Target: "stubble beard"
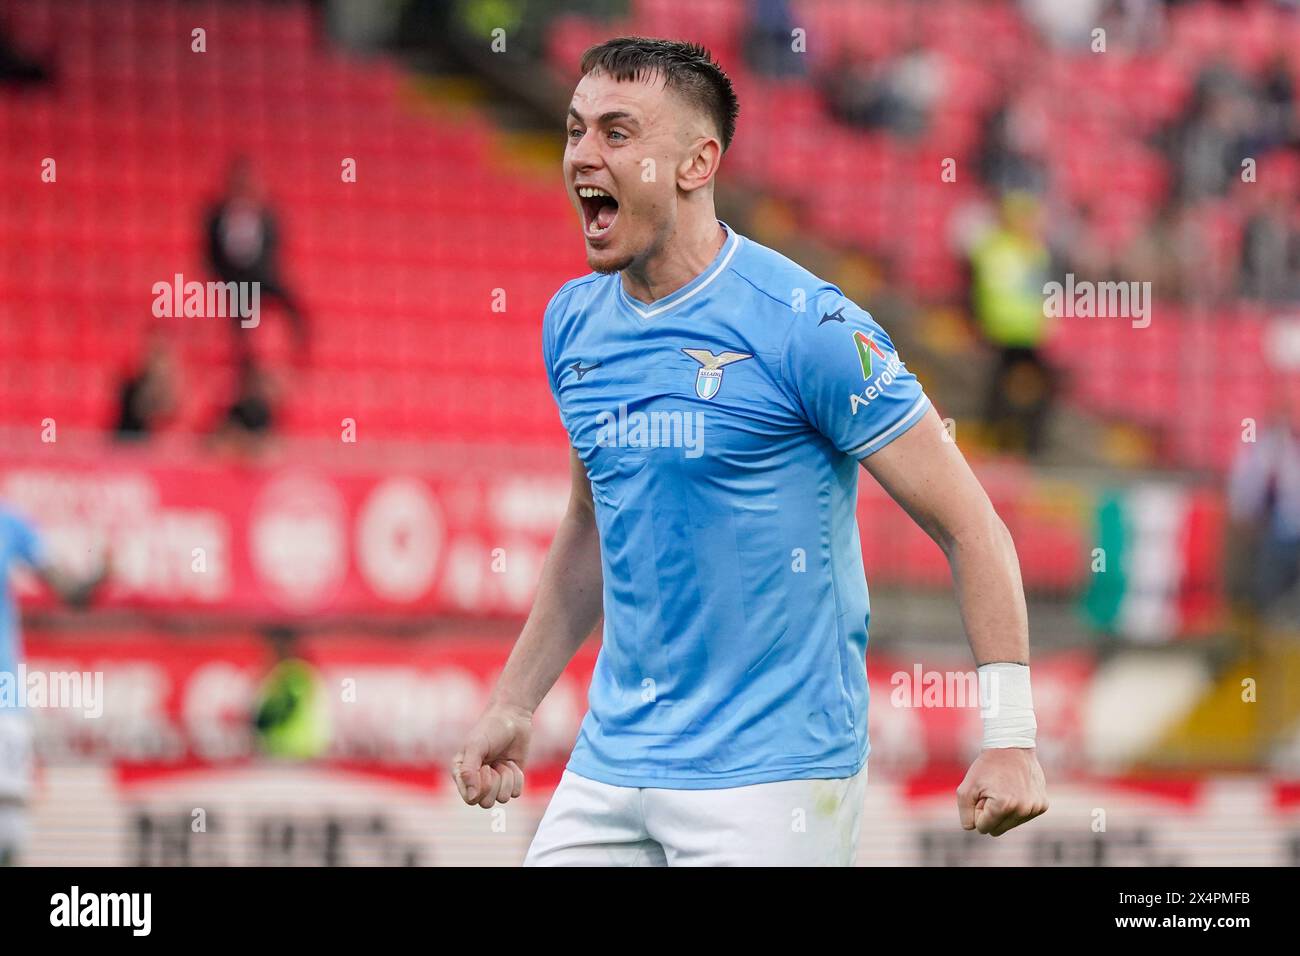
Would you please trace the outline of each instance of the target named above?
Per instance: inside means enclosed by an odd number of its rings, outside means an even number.
[[[588,256],[588,265],[595,272],[602,275],[608,275],[622,271],[632,264],[634,256],[624,255],[612,260],[606,257],[595,259],[589,251]]]

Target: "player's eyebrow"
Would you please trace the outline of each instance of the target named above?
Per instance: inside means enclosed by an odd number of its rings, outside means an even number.
[[[627,121],[634,125],[638,125],[635,117],[630,112],[614,110],[603,113],[596,119],[597,125],[606,125],[613,122],[621,120]],[[569,115],[576,119],[581,123],[586,123],[582,116],[577,112],[576,108],[571,105],[569,109]]]

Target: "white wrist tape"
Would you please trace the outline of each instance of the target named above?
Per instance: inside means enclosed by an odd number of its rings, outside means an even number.
[[[1028,665],[1011,663],[990,663],[977,667],[982,718],[984,730],[982,748],[1034,748],[1037,726],[1033,708]]]

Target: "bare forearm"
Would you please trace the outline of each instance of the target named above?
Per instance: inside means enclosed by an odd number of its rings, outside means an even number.
[[[530,712],[535,710],[599,620],[602,609],[602,577],[598,533],[593,513],[580,508],[571,508],[560,525],[543,567],[534,604],[492,695],[492,703],[520,707]]]
[[[1004,524],[990,507],[985,516],[942,544],[952,570],[959,605],[968,639],[977,664],[997,662],[1029,663],[1027,611],[1018,559],[1012,539]]]

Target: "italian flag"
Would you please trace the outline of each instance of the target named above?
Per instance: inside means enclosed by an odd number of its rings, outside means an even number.
[[[1220,606],[1219,567],[1223,521],[1221,502],[1209,492],[1167,483],[1145,483],[1100,493],[1094,513],[1094,546],[1088,557],[1088,582],[1082,605],[1084,616],[1093,628],[1132,640],[1154,643],[1213,630]]]

